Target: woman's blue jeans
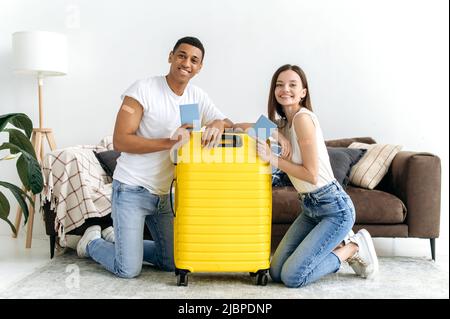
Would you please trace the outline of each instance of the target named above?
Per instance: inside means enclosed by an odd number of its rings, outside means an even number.
[[[140,274],[143,261],[148,262],[165,271],[174,271],[173,242],[173,215],[171,211],[168,195],[159,196],[151,193],[142,186],[131,186],[113,179],[112,208],[112,214],[115,239],[115,244],[101,239],[95,239],[88,244],[87,251],[89,256],[110,271],[120,277],[131,278]],[[143,239],[144,224],[150,231],[153,241]]]
[[[352,201],[336,180],[312,192],[299,195],[302,206],[302,212],[290,227],[272,257],[270,272],[271,278],[276,282],[282,282],[288,287],[301,287],[317,280],[325,275],[338,271],[341,264],[340,259],[332,252],[350,231],[355,221],[355,211]]]

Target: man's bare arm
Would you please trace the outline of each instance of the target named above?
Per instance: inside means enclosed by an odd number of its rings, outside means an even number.
[[[155,152],[164,150],[168,150],[178,141],[168,138],[154,139],[150,139],[135,135],[138,129],[143,115],[143,108],[138,101],[130,97],[126,96],[117,115],[113,138],[113,142],[114,150],[123,152],[139,154]]]

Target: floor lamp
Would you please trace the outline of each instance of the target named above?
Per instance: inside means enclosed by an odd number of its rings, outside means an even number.
[[[35,150],[38,161],[42,163],[44,156],[44,142],[47,141],[51,150],[56,149],[56,143],[51,128],[44,128],[43,121],[43,108],[42,91],[44,78],[50,76],[61,76],[67,74],[67,40],[65,35],[53,32],[39,31],[27,31],[25,32],[17,32],[12,35],[12,43],[14,59],[14,72],[20,74],[27,74],[36,77],[38,84],[39,128],[33,128],[32,137],[32,144]],[[30,204],[26,241],[26,248],[31,248],[34,216],[34,208]],[[18,234],[22,215],[22,211],[19,205],[16,216],[15,225]],[[36,199],[32,195],[33,201]]]

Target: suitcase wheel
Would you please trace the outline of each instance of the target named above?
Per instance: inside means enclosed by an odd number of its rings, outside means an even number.
[[[176,273],[177,281],[177,286],[188,286],[188,271],[182,270],[178,270],[178,269],[174,272]]]
[[[259,271],[255,273],[251,272],[249,276],[253,277],[256,285],[266,286],[268,281],[267,270],[259,270]]]

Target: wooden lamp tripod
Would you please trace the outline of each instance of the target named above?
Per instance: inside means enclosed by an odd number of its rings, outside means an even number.
[[[43,128],[43,113],[42,96],[43,78],[38,76],[38,86],[39,108],[39,128],[33,128],[31,140],[39,163],[42,165],[44,157],[44,140],[46,139],[49,145],[51,151],[56,150],[56,145],[52,130],[53,129],[47,128]],[[29,213],[27,229],[26,244],[26,248],[31,248],[32,237],[34,217],[34,207],[30,203],[29,208]],[[22,210],[20,204],[17,209],[16,217],[15,222],[16,234],[13,234],[13,238],[16,238],[19,231],[22,215]],[[35,203],[36,195],[32,194],[30,195]],[[25,188],[22,189],[25,191]]]
[[[26,31],[24,32],[17,32],[12,35],[12,40],[14,55],[14,68],[16,73],[29,74],[37,76],[38,82],[39,114],[39,128],[34,128],[32,134],[32,143],[38,160],[41,165],[44,158],[44,141],[47,140],[51,151],[56,150],[56,144],[51,128],[43,128],[43,109],[42,96],[43,78],[49,76],[61,76],[67,74],[67,40],[65,35],[53,32],[39,31]],[[31,248],[34,216],[34,208],[30,204],[26,241],[26,248]],[[22,217],[22,210],[19,204],[15,221],[16,233],[13,237],[17,237]],[[36,195],[31,194],[34,203]]]

